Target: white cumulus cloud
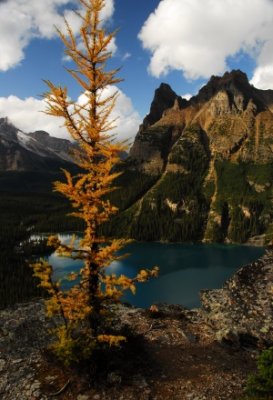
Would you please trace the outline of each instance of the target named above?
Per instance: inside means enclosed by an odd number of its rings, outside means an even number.
[[[32,132],[36,130],[44,130],[56,137],[69,138],[64,127],[62,127],[63,123],[59,118],[55,118],[47,115],[42,112],[46,109],[46,104],[44,100],[40,100],[33,97],[30,97],[23,99],[13,95],[6,97],[0,97],[0,117],[8,117],[11,122],[18,128],[25,132]]]
[[[263,88],[268,87],[273,87],[273,0],[161,0],[158,6],[145,22],[139,34],[140,39],[144,48],[150,51],[151,55],[149,70],[151,74],[157,77],[167,74],[171,70],[181,70],[187,79],[207,78],[214,74],[221,74],[228,68],[227,61],[228,57],[233,56],[242,51],[254,57],[257,62],[257,68],[254,72],[253,82]]]
[[[63,126],[63,120],[46,114],[42,112],[46,109],[46,104],[44,100],[41,100],[31,97],[25,99],[21,99],[16,96],[12,95],[7,97],[0,97],[0,117],[8,117],[13,124],[24,132],[32,132],[36,130],[44,130],[53,136],[64,138],[70,138],[66,130]],[[113,111],[111,118],[117,119],[115,123],[116,127],[113,132],[117,135],[117,140],[123,140],[128,139],[132,141],[138,129],[141,120],[138,112],[134,109],[130,98],[124,94],[121,90],[114,86],[106,88],[104,96],[111,94],[117,90],[119,95],[117,99],[116,106]],[[82,94],[77,101],[82,103],[83,99]]]
[[[0,71],[5,71],[19,64],[24,58],[24,51],[32,39],[37,38],[42,38],[51,39],[56,35],[56,31],[54,25],[62,29],[64,28],[63,16],[66,17],[74,31],[77,32],[79,28],[79,18],[71,11],[71,7],[78,8],[78,1],[74,0],[8,0],[0,3]],[[102,13],[102,19],[106,20],[112,17],[114,10],[114,0],[106,0],[105,7]]]
[[[253,79],[252,77],[251,83],[256,87],[263,89],[273,89],[273,28],[272,30],[271,39],[265,42],[258,57],[258,65],[254,72]]]

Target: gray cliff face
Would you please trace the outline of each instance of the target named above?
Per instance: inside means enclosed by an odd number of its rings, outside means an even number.
[[[0,118],[0,138],[3,139],[7,139],[16,141],[17,139],[17,133],[19,130],[13,125],[9,122],[8,118]]]
[[[0,171],[23,171],[30,170],[38,166],[41,167],[43,163],[44,159],[37,157],[34,153],[27,150],[14,141],[5,140],[0,138]]]
[[[63,139],[52,137],[46,132],[42,131],[38,131],[31,133],[25,133],[17,128],[6,118],[0,118],[0,171],[25,171],[39,169],[47,169],[51,164],[55,165],[66,162],[73,162],[71,152],[75,146],[70,141]]]
[[[71,161],[72,157],[71,152],[74,146],[72,144],[69,140],[63,139],[58,138],[50,136],[47,132],[43,131],[34,131],[36,132],[29,133],[29,136],[33,138],[38,143],[46,149],[47,151],[60,158],[67,161]]]

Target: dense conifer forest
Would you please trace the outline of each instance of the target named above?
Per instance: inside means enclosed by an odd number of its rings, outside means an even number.
[[[32,272],[28,265],[28,261],[42,254],[44,255],[48,249],[45,243],[41,241],[35,244],[29,240],[31,235],[43,232],[64,232],[82,230],[82,224],[78,219],[66,216],[71,210],[68,204],[63,197],[58,194],[52,192],[52,181],[61,178],[62,173],[58,173],[53,176],[49,174],[39,172],[9,172],[0,174],[0,288],[0,306],[1,308],[14,303],[27,300],[31,298],[42,294],[41,290],[37,288],[37,284],[32,277]]]

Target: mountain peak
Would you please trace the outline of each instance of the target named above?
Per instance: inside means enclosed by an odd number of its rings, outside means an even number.
[[[246,74],[240,70],[233,70],[231,71],[226,71],[223,76],[215,76],[213,75],[210,79],[208,83],[208,85],[211,84],[215,84],[222,85],[227,84],[232,82],[243,83],[247,85],[249,85],[248,78]]]
[[[8,124],[9,122],[7,117],[1,117],[0,120],[0,126],[4,124]]]
[[[244,93],[249,91],[251,90],[251,86],[248,80],[248,78],[246,74],[240,70],[234,70],[230,71],[226,71],[222,77],[216,77],[217,83],[216,85],[217,89],[224,90],[229,90],[234,91],[234,89],[236,89]],[[212,80],[213,82],[213,79],[211,79],[208,84],[208,86]]]
[[[170,85],[166,83],[162,82],[158,88],[157,88],[155,92],[157,93],[158,92],[170,92],[174,93]]]
[[[164,111],[169,108],[173,107],[175,100],[180,98],[182,100],[172,89],[167,83],[161,83],[159,87],[155,91],[153,101],[152,101],[149,114],[146,116],[143,122],[143,127],[145,128],[152,125],[159,120],[162,116]]]
[[[4,118],[0,118],[0,137],[11,140],[17,140],[17,132],[20,130],[14,126],[7,117],[2,117]]]
[[[220,91],[224,91],[233,96],[240,93],[245,97],[246,104],[251,97],[255,97],[254,88],[249,84],[248,78],[246,74],[240,70],[234,70],[225,72],[223,76],[212,76],[206,85],[202,87],[199,91],[200,92],[189,101],[193,104],[202,103],[208,101],[213,97]]]
[[[0,171],[7,171],[11,170],[16,171],[44,169],[50,166],[53,168],[63,166],[65,162],[73,162],[71,151],[74,146],[69,140],[56,138],[51,136],[46,132],[41,130],[30,133],[23,132],[12,124],[7,117],[3,118],[0,118]]]
[[[45,131],[41,130],[37,130],[39,131],[32,132],[31,135],[32,137],[39,138],[46,138],[50,137],[49,133]]]
[[[164,110],[161,118],[152,125],[142,126],[136,137],[126,164],[125,176],[122,182],[126,182],[121,188],[120,197],[123,209],[121,216],[112,223],[111,234],[132,237],[138,240],[155,240],[221,242],[244,242],[264,244],[272,240],[272,236],[268,235],[272,221],[267,210],[272,210],[272,178],[273,144],[272,128],[273,124],[273,90],[258,90],[248,82],[247,75],[237,69],[218,76],[213,76],[197,95],[180,107],[181,97],[177,96],[168,85],[162,84],[156,92],[148,119],[148,123],[152,121],[153,111]],[[171,97],[169,104],[164,96],[168,92]]]
[[[0,129],[1,129],[8,127],[13,128],[17,130],[18,130],[18,127],[17,129],[11,121],[10,121],[8,117],[1,117],[0,120]]]

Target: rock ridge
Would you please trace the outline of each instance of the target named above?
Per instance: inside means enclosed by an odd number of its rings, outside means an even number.
[[[203,314],[206,320],[212,327],[218,337],[225,338],[232,341],[232,337],[236,341],[242,339],[250,342],[254,345],[267,346],[273,346],[273,250],[271,249],[266,251],[265,255],[256,261],[241,268],[225,283],[222,289],[210,290],[203,290],[200,295]]]
[[[0,118],[0,171],[25,171],[48,170],[55,170],[61,167],[64,167],[66,163],[72,163],[73,161],[72,152],[75,147],[69,140],[53,137],[44,131],[37,131],[29,133],[26,133],[16,127],[10,122],[8,118]]]

